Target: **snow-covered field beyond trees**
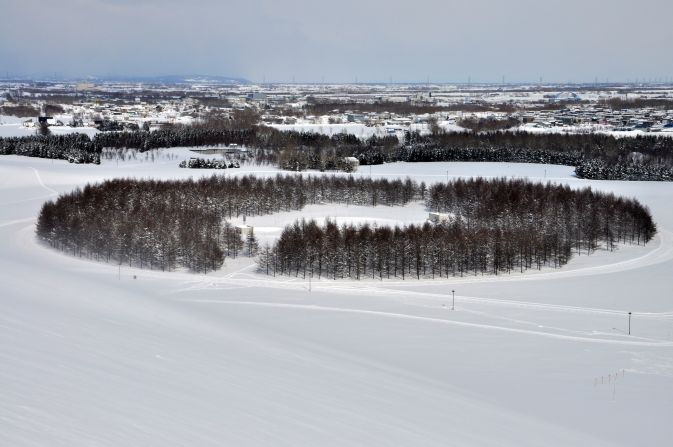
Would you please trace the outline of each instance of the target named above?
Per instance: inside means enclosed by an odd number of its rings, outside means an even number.
[[[573,178],[573,167],[498,163],[400,163],[361,168],[359,175],[411,178],[428,183],[464,176],[512,176],[586,186],[636,198],[649,207],[660,231],[650,244],[574,258],[565,268],[518,275],[417,281],[312,281],[266,276],[257,273],[249,259],[228,261],[224,270],[207,275],[139,270],[70,257],[40,244],[35,237],[34,222],[42,202],[87,183],[115,177],[166,178],[212,175],[214,171],[179,169],[179,161],[193,154],[184,149],[170,149],[152,159],[143,155],[121,162],[106,160],[99,166],[13,156],[0,156],[0,446],[14,446],[664,446],[673,440],[673,256],[673,183],[590,181]],[[400,208],[310,206],[304,213],[315,218],[393,223],[421,222],[426,216],[421,205]],[[271,240],[281,227],[303,213],[258,217],[259,237]],[[215,173],[227,175],[276,175],[275,168],[247,166]],[[628,311],[632,311],[632,335],[628,336]],[[451,311],[451,290],[456,290],[455,311]]]

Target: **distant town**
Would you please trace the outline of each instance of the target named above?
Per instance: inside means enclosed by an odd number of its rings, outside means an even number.
[[[643,133],[673,135],[673,86],[665,84],[592,84],[570,85],[444,84],[265,84],[202,82],[194,79],[186,82],[146,83],[120,82],[59,82],[11,80],[0,81],[0,123],[28,129],[39,127],[40,123],[63,132],[85,128],[90,131],[150,130],[172,125],[191,124],[215,115],[226,118],[236,111],[253,111],[261,123],[283,130],[298,130],[325,134],[348,133],[364,138],[374,135],[402,135],[406,131],[428,132],[435,125],[449,131],[474,130],[523,130],[531,132],[612,133],[623,136],[635,136]]]

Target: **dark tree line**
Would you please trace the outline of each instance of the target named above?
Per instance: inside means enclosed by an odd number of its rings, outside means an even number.
[[[222,145],[246,145],[257,162],[275,164],[286,170],[348,170],[351,165],[344,162],[344,157],[356,157],[362,166],[389,162],[478,161],[558,164],[576,166],[576,175],[581,178],[631,180],[671,180],[673,176],[673,139],[655,136],[639,136],[631,138],[619,138],[602,134],[542,134],[523,132],[434,132],[428,135],[407,132],[403,144],[395,136],[373,137],[363,140],[349,134],[325,135],[314,133],[286,131],[250,124],[254,117],[240,116],[235,119],[214,119],[197,126],[174,126],[154,131],[100,132],[92,139],[85,135],[41,136],[0,139],[0,154],[15,154],[39,157],[66,159],[80,163],[99,163],[101,148],[126,148],[144,151],[164,147]]]
[[[517,132],[492,132],[476,134],[465,132],[449,132],[424,136],[417,133],[408,133],[405,138],[405,146],[409,149],[418,151],[416,158],[428,158],[428,162],[443,157],[451,158],[456,151],[472,151],[492,154],[491,157],[505,159],[511,154],[530,153],[533,160],[537,159],[537,154],[545,152],[552,154],[558,154],[577,161],[588,159],[596,159],[611,163],[631,161],[633,153],[638,153],[656,163],[673,163],[673,139],[659,136],[638,136],[630,138],[617,138],[611,135],[594,133],[588,134],[532,133],[521,131]]]
[[[513,117],[508,117],[501,119],[491,118],[493,117],[485,118],[468,117],[458,120],[457,124],[462,127],[477,133],[480,132],[489,131],[489,132],[509,129],[520,124],[520,120]]]
[[[614,110],[619,110],[635,108],[658,108],[673,109],[673,100],[666,98],[634,98],[624,99],[617,97],[608,99],[599,100],[599,104],[610,108]]]
[[[393,152],[400,143],[395,136],[375,137],[363,140],[349,134],[338,134],[331,136],[315,133],[291,131],[281,131],[269,127],[252,125],[241,117],[233,125],[226,119],[212,119],[202,125],[188,126],[173,126],[153,131],[142,131],[99,133],[94,138],[94,142],[102,148],[129,148],[143,151],[165,147],[223,145],[228,146],[232,144],[248,146],[258,162],[265,162],[279,165],[282,169],[300,171],[308,169],[327,170],[347,170],[348,165],[343,162],[343,157],[354,156],[365,161],[369,164],[384,163],[384,158],[376,154]],[[250,127],[239,128],[238,125],[246,125]]]
[[[601,134],[540,134],[524,132],[439,132],[428,135],[406,132],[404,144],[392,147],[369,146],[345,155],[356,156],[362,165],[400,161],[411,162],[465,161],[514,162],[570,165],[577,167],[576,174],[579,178],[629,180],[671,180],[673,176],[673,139],[659,136],[638,136],[631,138],[622,138]]]
[[[329,170],[339,170],[348,172],[352,167],[344,161],[344,157],[354,157],[364,164],[379,164],[384,162],[384,158],[377,154],[385,154],[396,151],[399,144],[397,137],[393,136],[378,137],[373,136],[365,140],[361,140],[353,135],[347,134],[337,134],[330,137],[322,135],[318,138],[316,134],[293,132],[285,132],[275,138],[283,145],[278,154],[278,166],[282,169],[300,171],[308,169],[314,169],[322,171]]]
[[[304,109],[306,114],[321,115],[331,114],[335,109],[342,112],[349,111],[380,113],[388,112],[402,115],[435,113],[439,112],[460,111],[471,113],[476,112],[512,112],[524,110],[558,110],[577,103],[572,103],[563,101],[555,103],[548,103],[528,105],[505,102],[495,103],[483,101],[477,101],[469,103],[458,103],[442,105],[427,104],[410,102],[374,101],[375,102],[341,101],[309,99],[309,102]]]
[[[7,155],[12,154],[33,157],[57,159],[62,159],[77,163],[91,163],[100,164],[100,158],[101,148],[85,134],[73,133],[74,134],[56,135],[49,134],[32,136],[0,138],[0,155]]]
[[[333,203],[368,205],[403,205],[417,198],[425,189],[408,180],[376,180],[348,177],[320,177],[280,176],[265,179],[252,176],[229,178],[213,176],[202,180],[165,181],[118,179],[84,187],[44,204],[38,218],[37,235],[54,247],[73,254],[116,263],[124,263],[144,268],[171,270],[179,267],[205,272],[219,268],[227,257],[237,257],[243,249],[251,255],[256,252],[254,235],[243,241],[240,232],[227,222],[234,217],[270,214],[275,212],[302,209],[306,204]]]
[[[195,158],[191,158],[188,160],[183,160],[179,165],[180,168],[207,169],[215,169],[240,168],[238,161],[231,161],[224,159],[211,159]]]
[[[23,118],[30,117],[36,117],[40,115],[40,110],[32,105],[28,104],[14,104],[10,103],[0,107],[0,114],[5,115],[9,115]]]
[[[561,267],[576,253],[590,253],[601,244],[612,250],[616,243],[647,243],[657,231],[648,210],[636,201],[594,192],[589,189],[577,191],[565,186],[534,184],[521,180],[493,180],[473,179],[432,186],[425,197],[428,208],[452,213],[448,221],[436,225],[430,224],[388,227],[344,225],[340,227],[328,220],[323,227],[313,221],[298,221],[286,227],[276,245],[262,249],[258,262],[259,269],[268,274],[338,278],[430,278],[483,273],[497,274],[543,267]]]
[[[576,177],[599,180],[619,180],[642,181],[673,181],[673,167],[666,164],[646,163],[630,162],[632,163],[617,163],[611,164],[598,160],[584,160],[579,163],[575,170]]]
[[[97,144],[105,148],[123,148],[136,149],[142,152],[153,149],[186,146],[228,145],[232,144],[245,145],[253,145],[255,132],[251,129],[234,130],[230,129],[204,128],[192,126],[174,126],[153,131],[133,131],[98,133],[94,138]]]
[[[610,249],[617,243],[646,243],[654,236],[656,229],[648,209],[635,200],[594,191],[589,188],[574,190],[565,185],[534,183],[519,179],[502,179],[489,181],[479,178],[466,180],[459,179],[449,184],[436,184],[428,189],[426,203],[429,210],[454,213],[456,221],[468,228],[498,228],[506,230],[521,230],[525,234],[556,234],[564,241],[571,241],[576,252],[585,251],[590,254],[599,244],[604,244]]]

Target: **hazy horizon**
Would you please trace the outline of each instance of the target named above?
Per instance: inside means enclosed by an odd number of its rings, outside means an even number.
[[[563,83],[668,81],[673,80],[673,62],[669,48],[673,33],[669,18],[673,16],[673,3],[662,0],[642,0],[637,9],[625,0],[608,2],[592,0],[545,1],[517,0],[504,3],[491,0],[476,0],[468,4],[431,0],[420,0],[411,4],[394,4],[380,0],[365,2],[346,0],[328,6],[302,0],[273,1],[254,0],[241,4],[208,0],[195,0],[188,3],[177,0],[64,0],[58,3],[33,0],[18,2],[0,0],[0,7],[6,19],[0,29],[0,76],[51,76],[71,78],[93,76],[127,76],[132,77],[194,74],[245,78],[253,82],[341,83],[368,82],[500,83],[535,82]]]

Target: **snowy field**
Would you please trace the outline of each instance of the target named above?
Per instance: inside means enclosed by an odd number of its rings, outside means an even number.
[[[37,127],[25,127],[21,124],[29,118],[22,118],[4,115],[0,115],[0,137],[16,137],[31,136],[36,135]],[[93,137],[98,131],[97,129],[90,127],[72,127],[66,125],[62,126],[50,126],[49,129],[53,135],[59,135],[71,133],[82,133],[86,134],[90,137]],[[65,123],[70,122],[72,116],[61,115],[55,117]]]
[[[270,126],[282,131],[293,131],[324,134],[330,136],[343,133],[350,134],[362,139],[366,139],[373,136],[382,137],[390,134],[387,129],[394,130],[393,134],[403,141],[405,131],[415,132],[416,131],[422,134],[429,133],[429,128],[427,124],[421,123],[415,123],[404,126],[393,124],[386,126],[368,126],[364,124],[356,123],[332,124],[327,123],[313,124],[299,122],[296,124],[271,124]],[[448,121],[442,121],[438,124],[447,131],[459,132],[467,130]]]
[[[225,270],[207,275],[139,270],[70,257],[41,245],[34,237],[34,221],[43,201],[81,185],[113,177],[172,178],[206,175],[276,175],[275,168],[249,166],[221,171],[179,169],[178,162],[194,154],[184,149],[170,149],[152,159],[143,155],[127,161],[106,160],[99,166],[11,156],[0,156],[0,445],[15,446],[447,446],[662,446],[673,440],[673,238],[673,183],[590,181],[573,178],[573,167],[499,163],[399,163],[362,168],[358,175],[413,179],[430,183],[465,176],[522,177],[591,187],[639,199],[650,207],[660,232],[650,244],[575,258],[564,269],[496,277],[478,276],[430,281],[311,281],[258,275],[247,258],[227,263]],[[303,213],[312,218],[391,223],[421,222],[426,216],[421,205],[396,208],[310,206]],[[249,218],[270,241],[301,212]],[[628,336],[628,311],[633,312],[632,335]],[[451,310],[451,290],[455,290],[455,311]]]

